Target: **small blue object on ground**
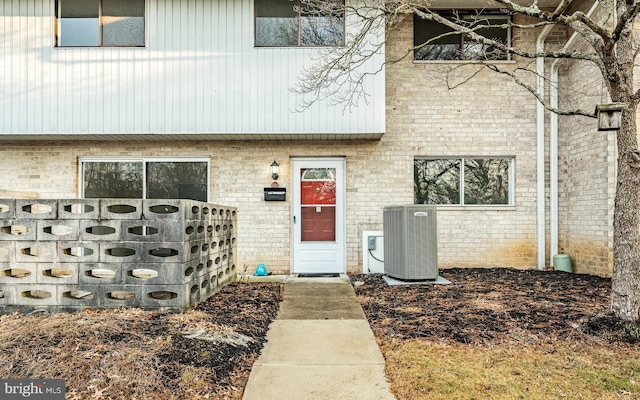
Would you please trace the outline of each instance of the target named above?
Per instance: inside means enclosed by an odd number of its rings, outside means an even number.
[[[267,276],[267,270],[264,264],[262,263],[260,263],[256,269],[255,274],[255,276]]]

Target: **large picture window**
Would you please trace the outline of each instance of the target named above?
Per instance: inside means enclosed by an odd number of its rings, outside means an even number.
[[[428,21],[414,14],[414,44],[417,48],[414,52],[414,60],[508,60],[511,55],[499,49],[473,40],[468,36],[455,32],[452,28],[434,21]],[[471,15],[462,15],[458,14],[445,17],[459,24],[475,29],[475,33],[502,44],[509,45],[511,40],[510,29],[504,27],[509,23],[509,16],[491,15],[479,15],[475,13]]]
[[[155,199],[189,199],[208,202],[209,174],[209,160],[205,158],[186,158],[184,159],[93,159],[81,159],[82,186],[81,190],[83,198],[132,198]]]
[[[315,0],[255,0],[255,46],[262,47],[307,46],[338,46],[344,44],[344,19],[343,0],[337,0],[321,1]]]
[[[93,47],[106,46],[111,47],[122,46],[127,47],[144,46],[145,16],[145,0],[56,0],[56,45],[60,47]]]
[[[441,159],[415,158],[414,163],[414,203],[419,204],[452,205],[511,205],[513,189],[513,158],[445,158]]]

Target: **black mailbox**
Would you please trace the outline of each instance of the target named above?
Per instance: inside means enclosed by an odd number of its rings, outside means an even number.
[[[276,187],[270,187],[268,188],[264,188],[264,200],[267,201],[286,201],[286,188]]]

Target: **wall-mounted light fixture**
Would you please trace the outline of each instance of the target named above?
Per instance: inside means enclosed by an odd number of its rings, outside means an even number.
[[[273,180],[277,180],[279,176],[278,174],[279,170],[279,164],[274,160],[270,167],[271,167],[271,175]]]

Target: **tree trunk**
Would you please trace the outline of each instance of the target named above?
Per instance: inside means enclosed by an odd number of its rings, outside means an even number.
[[[627,22],[629,28],[623,30],[617,42],[610,41],[605,44],[603,61],[606,69],[604,76],[608,80],[609,92],[612,100],[626,105],[622,112],[621,127],[617,133],[618,162],[617,183],[614,211],[613,264],[611,310],[619,318],[626,321],[640,321],[640,164],[640,153],[638,149],[637,126],[636,117],[638,104],[634,96],[634,63],[636,55],[632,32],[633,20]],[[631,0],[617,2],[619,16],[624,13]]]
[[[630,107],[623,111],[621,128],[618,133],[618,162],[617,185],[614,214],[613,263],[611,311],[624,321],[640,321],[640,220],[639,215],[640,193],[640,153],[638,149],[636,123],[636,107]]]

